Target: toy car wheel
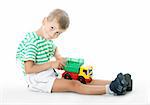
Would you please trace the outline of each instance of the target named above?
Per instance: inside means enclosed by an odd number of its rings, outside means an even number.
[[[70,74],[66,73],[64,76],[65,79],[73,80],[72,79],[71,77]]]
[[[78,79],[81,83],[86,84],[85,78],[83,76],[79,76]]]

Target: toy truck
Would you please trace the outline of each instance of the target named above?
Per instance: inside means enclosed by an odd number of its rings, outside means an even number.
[[[67,58],[66,60],[66,64],[63,68],[63,70],[64,70],[66,71],[62,74],[62,78],[63,77],[66,79],[74,80],[78,80],[82,83],[84,84],[89,83],[92,81],[93,69],[93,67],[91,66],[86,66],[82,65],[84,64],[84,59]]]

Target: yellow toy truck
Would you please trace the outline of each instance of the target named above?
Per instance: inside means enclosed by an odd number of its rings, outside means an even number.
[[[86,66],[82,65],[84,64],[84,59],[67,58],[66,61],[66,65],[63,67],[63,71],[64,70],[66,71],[62,74],[62,78],[63,77],[66,79],[71,79],[69,80],[75,79],[73,80],[78,80],[82,83],[84,84],[89,83],[92,81],[93,69],[93,67],[91,66]]]

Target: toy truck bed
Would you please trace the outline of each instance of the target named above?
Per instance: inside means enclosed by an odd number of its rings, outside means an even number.
[[[77,59],[71,58],[67,58],[66,65],[62,68],[66,71],[75,73],[79,73],[80,66],[84,64],[84,59]]]

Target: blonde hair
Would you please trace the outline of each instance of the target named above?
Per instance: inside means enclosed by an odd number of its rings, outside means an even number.
[[[49,14],[47,18],[48,20],[49,21],[53,21],[51,20],[56,19],[58,23],[60,28],[63,29],[67,29],[69,27],[69,23],[70,23],[68,14],[63,10],[59,9],[56,9],[54,10]]]

